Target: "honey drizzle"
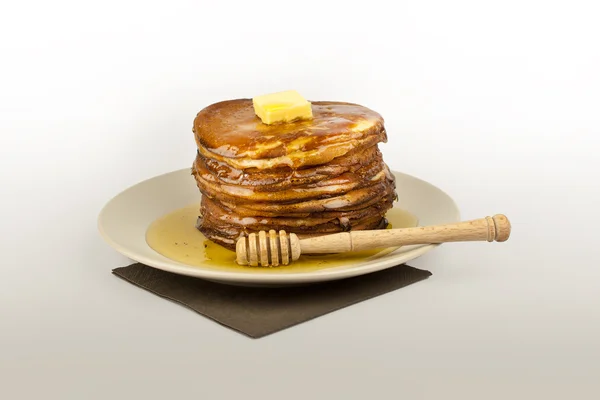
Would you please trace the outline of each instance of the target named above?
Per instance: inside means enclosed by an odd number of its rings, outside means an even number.
[[[209,240],[196,229],[195,224],[198,214],[199,205],[195,203],[174,211],[155,220],[149,227],[146,234],[146,242],[156,252],[172,260],[191,266],[215,269],[225,271],[238,271],[264,273],[293,273],[314,271],[346,265],[389,253],[396,248],[377,249],[339,254],[321,255],[301,255],[300,259],[289,265],[269,268],[244,266],[237,265],[235,261],[235,253]],[[386,213],[389,224],[388,228],[397,228],[414,227],[419,223],[415,215],[396,207]]]

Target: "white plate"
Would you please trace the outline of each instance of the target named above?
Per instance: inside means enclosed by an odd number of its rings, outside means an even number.
[[[193,266],[174,261],[154,251],[146,242],[146,232],[150,224],[160,217],[178,209],[200,201],[200,194],[190,170],[186,168],[149,179],[127,189],[108,202],[99,214],[98,225],[102,237],[117,251],[133,260],[155,268],[171,272],[229,284],[251,286],[273,286],[294,285],[341,279],[370,273],[398,265],[419,257],[439,245],[424,245],[406,246],[370,259],[317,271],[289,272],[282,274],[262,273],[256,270],[222,270],[213,266]],[[456,222],[460,221],[460,213],[456,204],[451,197],[438,188],[420,179],[394,171],[397,181],[397,190],[399,198],[395,205],[417,216],[420,226]]]

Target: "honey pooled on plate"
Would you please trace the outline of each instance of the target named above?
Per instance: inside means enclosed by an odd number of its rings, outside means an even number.
[[[325,255],[301,255],[300,259],[287,266],[271,267],[259,267],[241,266],[235,263],[236,255],[234,251],[227,249],[208,239],[195,227],[198,212],[197,203],[174,211],[154,221],[149,227],[146,234],[146,242],[156,252],[170,259],[187,265],[222,270],[264,273],[292,273],[313,271],[346,265],[353,262],[362,261],[390,253],[397,248],[376,249],[364,251]],[[396,207],[389,210],[386,214],[388,222],[388,228],[404,228],[417,226],[418,222],[417,217],[406,211]]]

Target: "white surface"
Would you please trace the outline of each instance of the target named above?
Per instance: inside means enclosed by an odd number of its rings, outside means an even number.
[[[404,398],[519,399],[599,398],[600,310],[598,139],[600,132],[600,93],[597,2],[481,1],[365,2],[311,2],[299,12],[292,2],[270,2],[173,2],[110,1],[98,2],[4,2],[0,14],[0,186],[2,193],[0,304],[0,397],[57,399],[124,398],[246,398],[279,399],[334,398],[359,399],[398,395]],[[362,303],[255,342],[128,284],[109,274],[112,267],[128,263],[101,240],[95,227],[98,210],[110,197],[137,181],[191,164],[195,151],[190,129],[197,110],[216,100],[294,88],[309,98],[356,101],[384,114],[390,138],[383,150],[390,167],[430,181],[456,198],[464,218],[503,212],[513,221],[513,237],[501,246],[471,243],[444,246],[413,263],[434,273],[426,282]]]
[[[167,214],[194,203],[199,203],[199,193],[196,181],[190,172],[190,168],[184,168],[153,177],[126,189],[113,198],[102,208],[98,220],[99,231],[105,241],[118,252],[135,261],[169,272],[196,277],[227,284],[255,286],[279,286],[305,284],[348,278],[378,271],[412,261],[438,247],[438,244],[423,244],[390,248],[355,263],[348,261],[345,265],[312,271],[300,271],[288,270],[283,273],[273,273],[273,269],[255,269],[245,271],[217,268],[209,264],[193,266],[167,258],[150,247],[145,239],[148,228],[153,222]],[[398,198],[394,205],[414,215],[421,226],[441,225],[460,221],[460,212],[454,200],[439,188],[417,178],[401,173],[393,171],[398,189]]]

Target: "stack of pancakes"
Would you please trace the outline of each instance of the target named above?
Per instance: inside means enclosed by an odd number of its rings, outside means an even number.
[[[396,196],[394,178],[382,158],[377,143],[388,141],[382,118],[378,113],[357,104],[338,102],[312,102],[313,119],[266,125],[255,115],[252,99],[238,99],[213,104],[200,111],[195,118],[193,129],[198,149],[192,172],[202,196],[197,227],[207,238],[233,251],[237,239],[246,234],[263,230],[281,230],[301,236],[326,234],[353,230],[382,229],[387,227],[386,213],[392,206]]]

